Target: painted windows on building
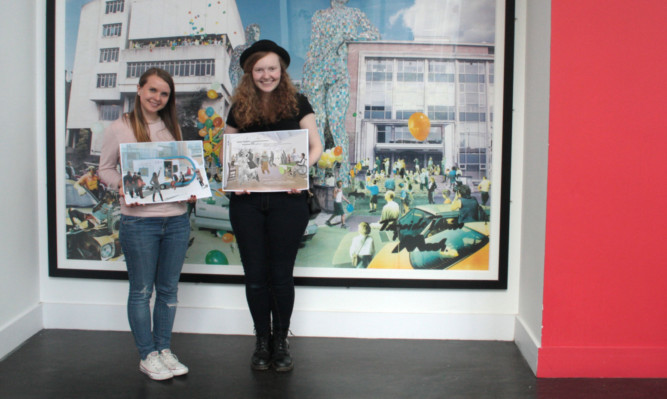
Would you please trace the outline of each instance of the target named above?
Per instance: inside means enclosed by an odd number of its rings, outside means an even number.
[[[416,112],[423,112],[425,107],[425,93],[426,89],[425,82],[425,59],[395,59],[394,61],[396,66],[395,83],[393,90],[394,95],[392,101],[395,112],[394,118],[400,120],[407,120]]]
[[[397,82],[424,82],[424,60],[397,60]]]
[[[107,1],[106,3],[105,14],[117,13],[125,11],[124,10],[124,0],[115,0],[111,1]]]
[[[456,121],[456,64],[454,60],[414,59],[379,59],[367,58],[366,63],[366,91],[364,99],[364,117],[368,119],[390,119],[407,120],[415,112],[425,112],[431,120],[444,121]]]
[[[368,58],[366,61],[366,96],[364,108],[364,118],[369,119],[392,119],[392,113],[393,77],[394,65],[393,60]]]
[[[418,141],[411,133],[407,125],[396,125],[394,127],[395,143],[405,143],[416,144],[420,143],[429,144],[442,144],[444,135],[442,126],[431,126],[427,139],[423,141]]]
[[[458,102],[459,122],[486,122],[487,103],[486,82],[486,62],[458,62],[458,78],[459,90]]]
[[[461,133],[459,140],[460,145],[458,146],[462,149],[477,148],[484,148],[489,144],[484,124],[465,124],[467,125],[460,127]]]
[[[454,60],[431,59],[427,59],[426,62],[428,73],[426,86],[424,90],[425,101],[426,105],[422,111],[427,114],[428,118],[432,121],[456,121],[456,65]]]
[[[481,61],[457,61],[458,79],[457,78],[458,89],[457,107],[459,123],[459,154],[458,165],[467,175],[477,176],[486,170],[487,160],[487,153],[490,146],[489,126],[491,122],[489,112],[491,107],[488,101],[488,88],[492,83],[493,73],[493,63]]]
[[[366,82],[372,81],[381,82],[392,81],[393,73],[393,60],[382,59],[378,59],[368,58],[366,64],[367,71],[366,74]]]
[[[101,104],[99,107],[99,119],[107,121],[113,121],[117,120],[120,116],[122,109],[120,105],[114,104]]]
[[[105,37],[117,37],[121,35],[122,28],[122,24],[120,23],[115,23],[113,24],[105,24],[103,25],[103,29],[102,36]]]
[[[454,121],[456,114],[455,106],[437,105],[429,105],[427,108],[427,115],[430,120],[435,120]]]
[[[428,60],[428,82],[442,82],[455,83],[455,66],[454,61],[432,60]]]
[[[376,142],[379,144],[417,144],[421,143],[432,144],[442,144],[444,135],[442,126],[432,126],[430,130],[429,135],[425,141],[418,141],[410,132],[407,124],[378,124],[376,127]]]
[[[376,140],[377,143],[388,143],[387,133],[388,127],[387,125],[377,125],[376,127],[376,131],[377,135]]]
[[[476,172],[482,172],[486,170],[487,160],[487,152],[490,147],[490,139],[487,130],[486,123],[482,122],[461,122],[459,125],[459,143],[458,164],[461,170],[467,171],[467,175],[476,176]]]
[[[461,111],[463,112],[459,112],[459,120],[462,122],[485,122],[486,120],[486,114],[483,112],[476,111],[470,112]]]
[[[484,172],[486,169],[487,161],[486,148],[468,148],[459,152],[459,167],[462,171],[466,171],[466,175],[475,176],[480,172]]]
[[[425,112],[431,120],[442,121],[477,122],[487,122],[490,105],[487,99],[488,87],[493,78],[493,63],[485,61],[465,61],[422,59],[379,59],[367,58],[366,63],[366,91],[364,99],[364,117],[370,119],[391,119],[406,120],[415,112]]]
[[[165,61],[128,62],[127,67],[127,78],[138,78],[147,70],[154,67],[160,68],[165,70],[175,77],[200,76],[215,76],[215,59],[201,59],[199,60],[187,60]]]
[[[401,125],[393,126],[393,143],[415,143],[417,142],[412,135],[409,130],[407,126]]]
[[[416,113],[417,112],[421,112],[421,110],[417,109],[404,109],[400,110],[396,110],[396,119],[403,120],[408,120],[412,114]]]
[[[391,115],[392,111],[390,107],[387,107],[382,105],[378,106],[366,105],[364,112],[364,119],[391,119]]]
[[[116,81],[117,75],[114,73],[108,73],[104,74],[97,74],[97,82],[96,87],[99,88],[112,88],[116,87]]]
[[[119,48],[102,48],[101,50],[100,48],[100,53],[99,62],[101,63],[114,62],[118,62],[119,54]]]
[[[459,61],[458,65],[459,73],[459,82],[474,83],[485,83],[486,79],[485,78],[486,73],[485,62],[463,61]]]

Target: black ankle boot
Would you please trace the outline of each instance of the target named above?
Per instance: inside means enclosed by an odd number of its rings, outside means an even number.
[[[271,362],[270,335],[257,335],[256,340],[256,347],[251,359],[251,365],[252,369],[257,370],[266,370],[270,368]]]
[[[275,370],[279,372],[284,372],[291,371],[294,365],[289,350],[289,344],[287,338],[288,330],[279,330],[274,332],[273,343],[273,351],[272,360]]]

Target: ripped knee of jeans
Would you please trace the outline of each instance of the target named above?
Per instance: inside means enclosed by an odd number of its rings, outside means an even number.
[[[151,285],[146,285],[142,287],[133,287],[130,291],[130,296],[134,299],[144,300],[146,301],[150,300],[151,297],[153,293],[153,289]]]

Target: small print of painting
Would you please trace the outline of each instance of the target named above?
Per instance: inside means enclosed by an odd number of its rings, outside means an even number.
[[[202,142],[198,141],[126,143],[120,145],[122,179],[125,202],[129,204],[147,204],[182,201],[188,200],[192,195],[201,198],[211,197],[211,193],[205,169]]]
[[[275,191],[305,190],[309,188],[308,132],[305,128],[300,130],[291,130],[236,134],[225,134],[223,140],[223,191],[229,191],[270,192]]]

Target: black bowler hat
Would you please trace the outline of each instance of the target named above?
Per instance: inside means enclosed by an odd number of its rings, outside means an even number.
[[[283,48],[279,46],[274,42],[270,40],[260,40],[254,43],[241,54],[240,59],[240,65],[243,69],[244,64],[248,57],[255,53],[260,52],[272,52],[277,54],[284,62],[288,67],[290,63],[290,57],[287,51]]]

